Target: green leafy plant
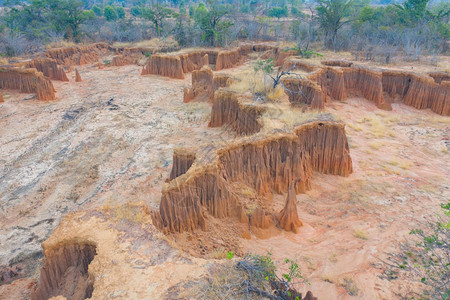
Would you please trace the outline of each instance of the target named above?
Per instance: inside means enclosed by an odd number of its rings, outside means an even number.
[[[296,51],[299,57],[306,58],[308,59],[314,56],[323,57],[323,55],[310,49],[304,48],[298,47],[300,46],[294,46],[296,47],[288,48],[284,49],[283,52],[286,52],[292,50]]]
[[[284,263],[288,265],[288,272],[280,275],[272,258],[270,252],[266,255],[249,255],[237,263],[237,268],[244,270],[247,272],[249,279],[247,285],[248,291],[256,293],[262,296],[266,296],[270,295],[270,291],[277,295],[277,299],[301,299],[301,294],[297,291],[296,287],[301,284],[309,284],[306,279],[302,275],[299,266],[295,260],[285,259]]]
[[[227,259],[230,260],[234,257],[234,252],[230,251],[228,252],[227,253]]]
[[[450,299],[450,258],[449,254],[450,238],[450,202],[446,204],[441,204],[442,213],[434,218],[430,218],[425,222],[421,224],[421,228],[411,230],[409,239],[404,242],[399,244],[400,253],[390,253],[386,261],[384,261],[384,273],[387,279],[391,280],[399,278],[403,278],[423,284],[423,289],[418,296],[422,299],[441,299],[445,300]],[[417,295],[417,292],[411,292],[412,294]]]

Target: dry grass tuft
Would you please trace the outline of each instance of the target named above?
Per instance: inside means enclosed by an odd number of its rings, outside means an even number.
[[[387,129],[385,125],[381,120],[380,118],[376,117],[366,117],[364,118],[359,120],[358,122],[363,124],[367,124],[370,128],[370,132],[374,138],[381,138],[386,136],[387,135],[391,136],[395,136],[394,133]]]
[[[9,64],[9,60],[7,58],[1,57],[0,58],[0,65],[7,65]]]
[[[355,237],[363,240],[367,240],[368,238],[367,234],[364,230],[360,229],[355,229],[353,234],[354,236]]]
[[[147,206],[140,203],[137,204],[128,202],[127,204],[112,205],[110,201],[107,201],[102,208],[103,211],[109,214],[118,222],[124,220],[140,224],[144,223],[149,217],[150,211]]]
[[[350,122],[346,124],[348,125],[347,126],[355,131],[359,132],[362,131],[362,126],[358,124],[355,124]]]
[[[170,37],[164,39],[154,38],[150,40],[145,40],[133,43],[131,42],[117,42],[113,44],[113,47],[129,47],[148,48],[169,47],[177,47],[178,43],[172,38],[174,37],[168,36]]]
[[[45,46],[47,49],[58,48],[71,47],[76,46],[76,43],[67,41],[65,40],[61,40],[59,41],[55,41],[50,43]]]
[[[282,86],[277,86],[275,89],[270,86],[266,89],[265,95],[266,93],[266,99],[273,102],[279,102],[282,96],[285,94],[284,89]]]

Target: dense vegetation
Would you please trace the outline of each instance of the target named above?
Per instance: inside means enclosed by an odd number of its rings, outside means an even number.
[[[450,5],[447,1],[430,3],[430,0],[407,0],[400,4],[393,1],[345,0],[317,0],[313,1],[291,0],[263,0],[259,1],[227,0],[207,0],[203,1],[181,0],[112,0],[108,1],[86,0],[43,0],[15,1],[0,1],[4,7],[0,10],[0,52],[9,55],[18,55],[38,50],[45,44],[64,41],[83,42],[103,41],[112,42],[131,42],[173,36],[181,46],[208,46],[227,45],[237,39],[249,39],[280,40],[297,42],[299,48],[307,51],[311,44],[322,46],[332,50],[351,50],[360,58],[368,59],[381,58],[388,61],[400,52],[406,59],[417,59],[423,54],[435,55],[448,52]]]

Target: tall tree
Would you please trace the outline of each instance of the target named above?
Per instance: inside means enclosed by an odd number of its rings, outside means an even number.
[[[151,7],[152,8],[147,8],[143,9],[142,16],[144,18],[149,20],[153,22],[158,37],[160,37],[162,32],[163,24],[164,20],[174,15],[174,12],[170,8],[156,4]]]
[[[354,0],[317,0],[318,5],[317,8],[317,13],[320,23],[320,27],[324,30],[325,34],[325,39],[324,43],[326,47],[330,49],[335,48],[336,44],[336,40],[337,34],[340,28],[347,23],[351,21],[348,17],[353,5]]]
[[[232,22],[231,22],[225,18],[232,12],[232,6],[220,4],[218,0],[206,0],[206,6],[201,2],[198,7],[194,13],[194,19],[196,23],[200,28],[203,33],[202,39],[206,42],[211,46],[216,46],[219,44],[223,44],[229,29],[232,25]]]

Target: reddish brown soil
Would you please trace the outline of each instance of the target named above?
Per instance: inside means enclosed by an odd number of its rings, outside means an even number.
[[[234,135],[225,128],[208,128],[210,106],[205,103],[183,103],[183,88],[190,85],[190,74],[182,81],[153,76],[141,76],[138,66],[108,67],[102,70],[87,65],[79,68],[83,76],[83,82],[54,82],[57,100],[49,103],[29,99],[31,95],[1,90],[6,102],[0,104],[0,204],[0,265],[8,265],[13,259],[20,262],[41,249],[41,242],[48,238],[65,214],[69,212],[99,207],[104,210],[116,204],[144,201],[150,209],[158,209],[163,181],[170,176],[173,148],[231,139]],[[169,241],[171,254],[177,247],[197,256],[222,258],[227,250],[235,250],[239,255],[250,251],[265,254],[270,251],[277,263],[289,258],[297,259],[305,276],[312,284],[301,289],[310,289],[320,299],[396,299],[394,292],[408,289],[408,282],[381,280],[379,266],[385,252],[395,250],[395,242],[404,238],[417,221],[438,209],[439,204],[450,197],[448,182],[450,176],[449,143],[450,118],[437,115],[429,110],[419,110],[400,104],[393,104],[393,111],[381,111],[370,101],[353,97],[346,103],[335,102],[325,105],[325,110],[339,116],[345,122],[353,164],[353,173],[348,178],[314,173],[311,191],[297,195],[297,210],[302,224],[297,234],[274,229],[238,236],[242,228],[221,228],[228,220],[210,219],[209,231],[160,237]],[[163,295],[163,290],[189,276],[198,277],[203,271],[178,256],[175,264],[169,261],[163,265],[144,269],[132,266],[129,262],[157,255],[152,250],[144,254],[131,251],[137,242],[145,244],[143,237],[128,239],[116,249],[120,235],[108,229],[115,225],[94,220],[87,224],[80,222],[78,231],[88,239],[101,240],[107,250],[100,258],[109,261],[105,265],[94,259],[94,270],[99,277],[106,265],[111,276],[99,279],[94,291],[99,298],[113,295],[124,296]],[[25,279],[0,287],[0,295],[12,295],[31,283]],[[275,195],[271,204],[275,211],[282,211],[286,195]],[[157,284],[148,285],[149,276],[159,276],[163,270],[164,276],[157,279]],[[56,243],[65,234],[62,228],[49,243]],[[65,228],[75,240],[77,232],[70,233],[70,221]],[[121,294],[120,284],[128,294]],[[116,257],[119,263],[112,261],[110,257]],[[200,265],[206,261],[194,259]]]

